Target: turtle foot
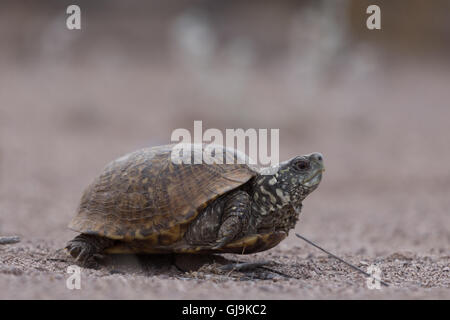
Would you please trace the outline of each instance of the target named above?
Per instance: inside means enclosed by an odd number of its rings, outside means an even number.
[[[65,248],[70,255],[74,258],[77,263],[84,267],[88,268],[99,269],[100,267],[99,262],[104,259],[105,256],[100,253],[111,244],[112,240],[90,235],[81,234],[76,237],[72,240],[68,242]]]

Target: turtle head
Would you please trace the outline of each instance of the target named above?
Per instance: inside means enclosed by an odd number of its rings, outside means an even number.
[[[323,156],[319,153],[313,153],[308,155],[300,156],[295,157],[287,161],[280,163],[277,170],[272,175],[261,175],[256,181],[255,188],[256,200],[263,212],[265,208],[271,211],[289,204],[293,206],[295,209],[299,209],[303,200],[313,191],[317,188],[321,180],[324,169]]]
[[[282,190],[276,193],[283,194],[288,198],[284,200],[294,205],[300,204],[304,198],[317,188],[321,180],[324,171],[323,156],[319,153],[313,153],[311,154],[302,156],[298,156],[280,164],[278,171],[274,176],[280,189]]]

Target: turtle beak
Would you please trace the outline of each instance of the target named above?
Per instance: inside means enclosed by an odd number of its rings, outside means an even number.
[[[313,168],[314,170],[312,175],[307,179],[303,182],[306,186],[310,187],[319,183],[320,183],[322,177],[322,173],[326,170],[325,169],[323,161],[323,155],[320,153],[315,153],[308,155],[308,157],[312,163]]]
[[[303,184],[309,187],[312,185],[317,184],[319,181],[320,183],[322,172],[325,170],[321,169],[318,169],[320,170],[317,170],[308,178],[303,181]]]
[[[323,159],[324,159],[323,155],[320,153],[316,152],[309,155],[310,160],[316,163],[319,168],[320,168],[321,172],[325,172],[325,168]]]
[[[315,152],[316,153],[312,153],[307,156],[311,159],[310,160],[317,162],[315,163],[317,163],[321,164],[323,167],[323,155],[321,153]]]

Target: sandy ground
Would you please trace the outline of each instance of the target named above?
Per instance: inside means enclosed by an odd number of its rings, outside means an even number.
[[[389,66],[380,71],[352,69],[356,63],[350,59],[335,76],[323,81],[326,90],[303,92],[308,83],[294,80],[285,68],[254,70],[241,77],[243,90],[222,82],[228,75],[232,82],[238,78],[225,67],[214,72],[222,78],[199,78],[175,67],[147,65],[130,66],[121,61],[93,57],[76,65],[66,62],[13,66],[1,62],[0,95],[0,235],[19,235],[23,240],[17,244],[0,246],[0,298],[63,299],[91,298],[136,299],[333,299],[450,298],[450,203],[449,92],[450,71],[449,67]],[[66,289],[67,268],[73,262],[54,259],[54,253],[76,234],[65,227],[74,214],[82,190],[107,162],[125,153],[141,147],[168,143],[173,128],[192,128],[193,120],[204,120],[204,128],[280,128],[281,159],[318,150],[324,154],[327,169],[321,187],[305,200],[301,220],[294,230],[364,269],[373,263],[382,270],[382,279],[390,284],[390,288],[368,289],[364,277],[292,235],[273,250],[249,256],[226,255],[228,259],[247,261],[270,260],[269,268],[285,275],[268,272],[265,280],[236,272],[221,273],[207,266],[196,273],[180,273],[165,257],[112,257],[101,270],[82,269],[80,290]],[[226,92],[212,94],[214,82]]]

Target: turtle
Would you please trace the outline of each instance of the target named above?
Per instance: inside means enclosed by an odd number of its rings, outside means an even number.
[[[69,225],[69,229],[81,233],[67,243],[65,249],[79,263],[86,266],[95,265],[95,256],[107,254],[154,254],[177,253],[199,254],[226,253],[249,254],[271,249],[280,243],[296,225],[305,197],[317,188],[322,178],[324,167],[322,154],[316,152],[307,155],[297,156],[274,167],[261,169],[249,164],[236,150],[223,147],[221,156],[215,157],[213,161],[174,161],[174,144],[144,148],[127,154],[109,163],[85,190],[81,198],[77,214]],[[191,160],[200,154],[204,156],[207,146],[190,144],[192,157],[183,159]]]

